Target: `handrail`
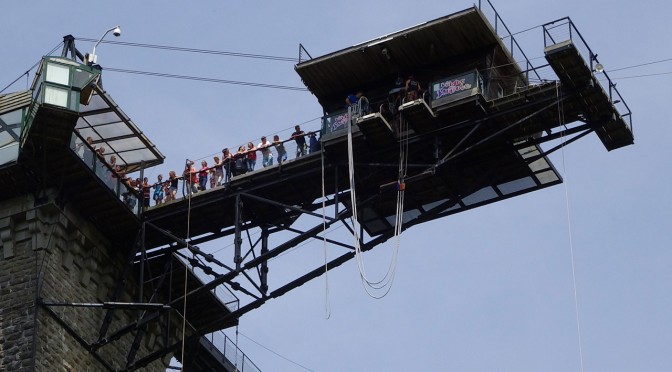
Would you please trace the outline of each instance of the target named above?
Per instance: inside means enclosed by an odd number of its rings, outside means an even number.
[[[231,170],[237,160],[241,158],[245,159],[247,155],[253,152],[261,152],[261,148],[255,147],[240,153],[231,153],[229,158],[220,159],[221,163],[218,165],[209,165],[207,169],[210,178],[215,170],[222,169],[223,177],[221,184],[216,187],[226,187],[236,175]],[[187,172],[186,165],[182,172],[176,172],[178,182],[182,182],[182,197],[186,197],[191,184],[190,177],[202,171],[196,167],[196,161],[206,158],[194,159],[194,172]],[[150,192],[158,185],[169,187],[172,180],[169,177],[161,182],[156,182],[149,184]],[[268,149],[275,147],[279,144],[283,145],[295,142],[295,138],[291,137],[276,143],[269,141]],[[320,131],[307,131],[303,134],[304,138],[312,135],[316,135]],[[289,146],[285,146],[285,152],[288,154],[296,148]],[[244,175],[264,169],[260,166],[252,171],[245,171]],[[296,159],[288,159],[280,164],[295,160]],[[221,158],[221,153],[215,155]],[[261,154],[256,156],[259,158]],[[181,188],[178,185],[178,190]],[[306,142],[308,145],[308,138]]]
[[[629,107],[616,87],[616,85],[609,76],[606,70],[597,71],[595,67],[599,64],[598,55],[593,52],[582,35],[569,17],[565,17],[547,23],[542,26],[544,35],[544,48],[570,39],[576,47],[578,51],[587,62],[591,70],[602,75],[606,78],[607,86],[605,87],[603,83],[600,79],[596,79],[600,85],[608,90],[609,99],[628,126],[630,130],[634,134],[632,123],[632,113]]]
[[[509,50],[513,59],[517,59],[513,50],[517,49],[520,54],[524,59],[526,66],[523,72],[525,75],[526,84],[529,82],[529,72],[532,71],[538,80],[542,80],[540,76],[519,44],[513,36],[513,34],[503,20],[493,5],[490,0],[478,0],[478,9],[489,19],[487,10],[494,12],[494,19],[490,20],[495,22],[493,26],[496,34],[503,40],[510,37]],[[506,32],[504,35],[500,35],[499,30],[499,23],[503,27]],[[484,5],[490,6],[487,9]]]
[[[71,138],[70,149],[106,186],[137,216],[140,211],[141,194],[136,190],[125,183],[122,179],[121,175],[115,170],[105,161],[101,159],[94,149],[75,131]]]
[[[238,348],[237,344],[232,340],[222,331],[218,331],[210,334],[210,338],[205,338],[229,361],[230,361],[239,372],[262,372],[257,365],[250,360],[244,352]],[[221,348],[219,345],[221,342]]]
[[[310,58],[308,59],[313,59],[313,58],[308,52],[302,44],[300,42],[299,47],[299,53],[298,64],[302,63],[302,55],[305,51],[305,54]]]

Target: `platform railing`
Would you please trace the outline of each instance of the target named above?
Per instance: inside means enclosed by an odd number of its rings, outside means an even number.
[[[298,64],[302,63],[303,61],[312,59],[312,57],[301,43],[299,45],[299,51]],[[308,57],[308,59],[303,59],[303,54],[305,53]]]
[[[235,342],[228,337],[223,331],[217,331],[206,336],[206,338],[229,362],[233,364],[237,371],[242,372],[262,372],[240,349]]]
[[[92,149],[84,139],[79,136],[76,132],[73,132],[70,143],[70,149],[81,159],[85,166],[91,170],[114,194],[121,201],[136,215],[139,215],[141,202],[140,196],[136,190],[126,184],[120,176],[113,170],[111,166]]]
[[[260,150],[256,146],[257,141],[252,142],[255,147],[256,159],[256,163],[253,170],[246,170],[240,174],[233,171],[237,158],[246,156],[249,150],[241,155],[236,154],[237,147],[229,147],[235,157],[227,162],[215,167],[213,159],[215,156],[222,158],[222,153],[220,152],[204,157],[198,158],[190,158],[194,163],[197,174],[201,168],[201,161],[205,160],[209,169],[214,170],[218,168],[222,169],[224,176],[220,184],[216,184],[212,187],[209,179],[213,176],[212,172],[208,174],[208,181],[206,185],[206,190],[200,190],[196,193],[216,188],[223,188],[228,187],[228,184],[237,177],[260,171],[267,168],[263,167],[263,156]],[[190,183],[183,167],[171,169],[176,172],[178,183],[178,187],[175,200],[179,200],[189,196]],[[282,160],[282,166],[300,159],[297,149],[297,143],[290,135],[284,134],[285,139],[280,141],[283,145],[287,156],[286,160]],[[307,145],[306,152],[303,157],[320,151],[318,135],[320,134],[320,129],[315,129],[303,128],[305,133],[304,136]],[[267,136],[271,145],[268,147],[271,151],[273,159],[273,164],[269,166],[268,169],[279,167],[278,158],[277,146],[272,144],[272,136]],[[166,185],[170,185],[170,180],[168,176],[170,169],[164,169],[153,174],[157,175],[160,174],[164,176],[161,184]],[[150,191],[150,207],[154,207],[153,194],[155,185],[159,182],[149,179]],[[313,146],[311,143],[314,139],[317,144]],[[226,175],[227,171],[227,166],[230,171],[228,176]]]
[[[597,67],[599,63],[598,56],[594,53],[569,17],[565,17],[545,24],[543,25],[544,41],[544,47],[546,47],[570,40],[587,63],[591,70],[603,76],[603,79],[599,78],[596,80],[608,94],[611,102],[628,126],[630,130],[634,135],[632,124],[632,114],[630,109],[616,87],[616,85],[609,76],[606,70],[601,67],[598,71]]]
[[[500,38],[502,42],[507,48],[513,60],[517,61],[518,64],[524,64],[522,71],[525,77],[526,82],[529,82],[531,78],[539,81],[543,79],[537,74],[536,70],[514,37],[514,35],[506,25],[501,17],[493,5],[490,0],[478,0],[478,8],[485,16],[491,24],[495,32]]]

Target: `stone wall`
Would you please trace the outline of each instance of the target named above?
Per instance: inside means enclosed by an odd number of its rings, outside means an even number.
[[[40,303],[101,303],[110,299],[122,270],[130,247],[116,247],[101,235],[75,211],[59,209],[50,196],[46,203],[36,207],[31,195],[0,202],[0,371],[99,371],[124,369],[128,353],[136,332],[130,332],[119,339],[91,352],[86,347],[96,342],[107,310],[94,307],[49,306]],[[160,327],[154,323],[149,327],[140,344],[136,360],[161,347]],[[114,310],[109,334],[138,319],[140,313],[136,310]],[[138,287],[131,277],[122,297],[115,301],[131,301],[138,296],[133,290]],[[169,357],[155,361],[142,369],[149,371],[164,371]]]

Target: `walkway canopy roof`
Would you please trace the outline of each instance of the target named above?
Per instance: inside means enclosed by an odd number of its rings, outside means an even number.
[[[127,173],[139,170],[143,161],[145,168],[163,163],[165,157],[125,113],[121,110],[108,93],[103,90],[100,85],[93,85],[94,92],[89,105],[80,105],[80,116],[76,125],[76,129],[84,140],[90,136],[97,147],[105,146],[105,155],[113,154],[117,156],[118,164],[125,164]]]

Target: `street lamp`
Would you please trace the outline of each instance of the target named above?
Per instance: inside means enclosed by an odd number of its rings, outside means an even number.
[[[93,49],[92,53],[87,56],[87,63],[91,65],[91,64],[95,64],[97,60],[96,52],[96,48],[110,31],[112,31],[115,37],[119,37],[121,34],[121,30],[120,26],[115,26],[115,27],[108,29],[101,37],[94,46]]]

